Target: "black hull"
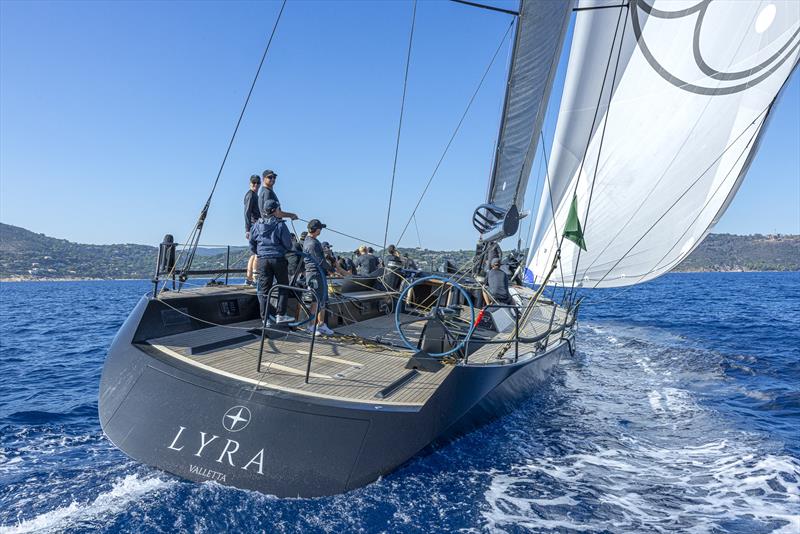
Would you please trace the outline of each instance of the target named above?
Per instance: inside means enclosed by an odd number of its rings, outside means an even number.
[[[333,400],[262,388],[255,391],[253,386],[232,378],[208,372],[132,342],[150,301],[143,298],[121,329],[110,348],[101,379],[99,409],[101,426],[110,440],[132,458],[194,481],[214,480],[220,483],[284,497],[312,497],[342,493],[369,483],[397,468],[429,444],[453,438],[508,412],[542,386],[568,347],[564,341],[535,358],[520,358],[519,363],[502,365],[457,366],[424,406],[399,406]],[[224,425],[223,416],[237,413],[242,406],[248,422],[230,432]]]

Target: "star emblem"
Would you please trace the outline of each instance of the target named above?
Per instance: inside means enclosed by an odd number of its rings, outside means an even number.
[[[230,432],[237,432],[246,428],[250,421],[251,417],[251,412],[246,406],[234,406],[227,411],[223,417],[223,427]]]

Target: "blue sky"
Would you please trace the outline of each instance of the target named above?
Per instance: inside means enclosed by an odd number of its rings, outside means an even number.
[[[280,4],[269,2],[18,2],[0,1],[0,221],[73,241],[92,243],[156,243],[168,232],[183,240],[191,228],[211,186]],[[290,1],[215,195],[202,241],[209,244],[244,244],[241,202],[250,175],[271,167],[280,173],[276,189],[285,207],[307,218],[318,217],[337,230],[382,243],[411,11],[410,2],[330,2]],[[419,3],[389,240],[395,241],[510,21],[509,16],[446,2]],[[509,47],[507,40],[419,211],[420,240],[412,227],[402,244],[432,248],[472,248],[477,236],[470,223],[472,211],[484,198],[500,112]],[[781,100],[747,179],[716,231],[736,233],[800,233],[800,80],[796,72]],[[354,247],[357,242],[329,234],[324,236],[341,249]]]

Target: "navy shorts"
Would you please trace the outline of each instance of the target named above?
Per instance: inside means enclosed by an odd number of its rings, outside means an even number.
[[[323,287],[322,280],[318,273],[310,273],[306,272],[307,283],[307,287],[314,290],[317,296],[317,304],[324,305],[327,301],[327,287]]]

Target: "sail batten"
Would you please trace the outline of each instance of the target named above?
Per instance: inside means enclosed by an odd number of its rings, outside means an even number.
[[[495,154],[495,158],[486,201],[504,212],[514,206],[521,212],[523,208],[522,204],[556,69],[570,17],[572,2],[565,0],[521,0],[505,99]]]
[[[630,4],[623,41],[618,42],[612,37],[619,10],[601,9],[578,13],[549,171],[553,190],[542,197],[528,265],[536,280],[541,282],[560,244],[563,273],[552,277],[553,283],[591,287],[625,286],[645,281],[669,271],[695,249],[726,210],[752,161],[771,106],[798,62],[800,51],[800,3],[790,0],[771,2],[778,15],[764,24],[764,4],[756,0],[733,2],[634,0]],[[577,207],[586,247],[584,251],[562,238],[574,193],[579,200]],[[619,55],[622,70],[613,87],[604,87],[594,76],[608,57],[609,51]],[[591,120],[598,111],[602,120]],[[556,209],[548,203],[551,195]]]

